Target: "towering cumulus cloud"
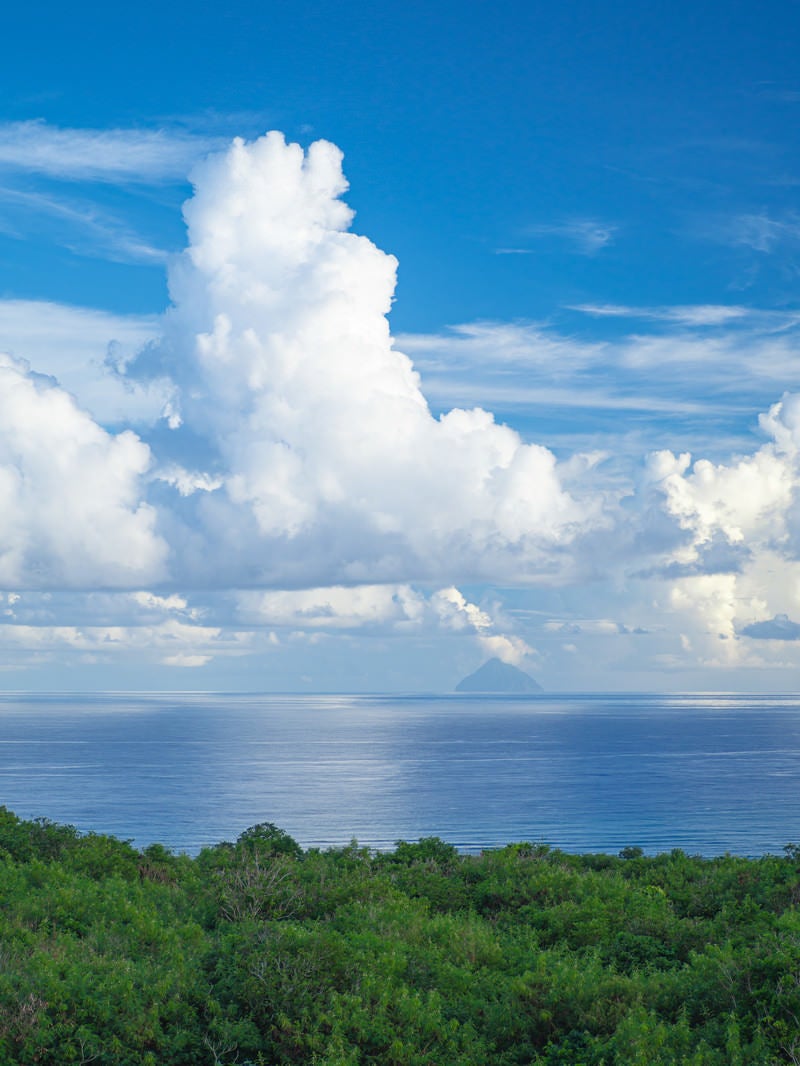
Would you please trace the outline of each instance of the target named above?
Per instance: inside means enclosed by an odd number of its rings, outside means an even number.
[[[543,447],[526,443],[482,409],[454,410],[437,419],[431,414],[410,360],[394,348],[387,320],[395,285],[397,261],[348,229],[353,214],[340,198],[347,188],[337,147],[321,140],[305,151],[273,132],[249,145],[238,139],[226,153],[211,156],[192,173],[196,193],[185,207],[190,246],[170,270],[171,309],[167,326],[172,372],[181,393],[181,432],[205,437],[208,461],[195,483],[216,488],[198,495],[196,511],[230,580],[296,585],[417,580],[448,582],[473,577],[530,579],[557,566],[559,553],[589,521],[588,505],[578,503],[561,487],[554,455]]]
[[[339,636],[437,633],[444,641],[463,635],[510,662],[591,661],[589,639],[618,643],[617,669],[636,673],[647,653],[658,669],[782,667],[796,662],[800,619],[800,397],[786,393],[760,420],[764,441],[744,454],[692,459],[681,435],[655,421],[647,439],[659,445],[642,467],[635,427],[603,469],[599,451],[562,461],[476,407],[433,415],[414,365],[394,344],[388,325],[398,263],[351,227],[340,151],[322,140],[305,150],[272,133],[208,156],[193,172],[194,194],[185,206],[188,247],[169,264],[170,307],[163,317],[136,318],[124,330],[115,316],[20,301],[4,304],[0,362],[0,666],[5,646],[62,644],[94,657],[114,646],[152,648],[170,665],[198,666],[220,655],[239,656]],[[536,379],[544,389],[558,362],[572,361],[574,396],[627,363],[652,368],[654,356],[631,339],[620,350],[562,343],[542,361],[517,333],[470,325],[472,364],[506,345],[492,375],[513,364],[516,384],[531,362],[550,368]],[[738,365],[776,373],[773,339],[742,355],[755,336],[744,331],[720,349]],[[578,582],[600,578],[576,591],[515,598],[507,612],[486,588]],[[715,307],[669,311],[708,325],[751,313]],[[681,338],[661,338],[657,358],[692,363]],[[708,348],[694,338],[691,359],[704,364]],[[35,373],[18,357],[27,355],[55,378]],[[785,348],[776,365],[786,370],[793,348]],[[61,346],[50,339],[60,331],[71,338]],[[120,342],[105,350],[105,330]],[[564,615],[545,621],[551,604]],[[571,635],[556,648],[555,633]]]

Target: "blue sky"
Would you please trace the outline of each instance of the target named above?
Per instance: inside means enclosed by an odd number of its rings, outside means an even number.
[[[0,632],[0,682],[10,689],[93,688],[340,690],[447,690],[491,653],[523,666],[550,689],[796,690],[800,676],[798,276],[800,272],[798,8],[794,5],[384,4],[380,6],[144,3],[133,8],[48,5],[8,12],[0,125]]]

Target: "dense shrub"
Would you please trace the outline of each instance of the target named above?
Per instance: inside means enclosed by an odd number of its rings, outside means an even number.
[[[360,846],[306,851],[270,822],[251,827],[233,843],[209,848],[193,859],[154,844],[140,852],[127,843],[39,820],[27,822],[0,807],[0,1063],[15,1064],[134,1066],[325,1064],[429,1066],[482,1064],[752,1066],[800,1061],[800,934],[798,849],[754,861],[728,856],[706,860],[677,851],[651,858],[629,848],[619,856],[573,855],[521,843],[478,856],[463,856],[438,837],[398,843],[394,851],[377,855]]]

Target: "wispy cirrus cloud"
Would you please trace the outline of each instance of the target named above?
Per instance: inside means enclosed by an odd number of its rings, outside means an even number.
[[[42,120],[0,123],[0,169],[38,174],[64,181],[84,181],[110,183],[124,182],[154,184],[185,180],[189,169],[199,159],[225,142],[217,137],[209,137],[181,130],[155,129],[111,129],[105,130],[64,128],[51,125]]]
[[[138,232],[138,227],[118,217],[120,193],[128,199],[130,207],[138,197],[139,203],[131,217],[141,217],[142,200],[148,200],[152,212],[154,187],[183,186],[192,167],[225,141],[220,137],[190,132],[184,129],[77,129],[56,127],[41,120],[0,123],[0,233],[19,240],[40,236],[76,254],[112,262],[163,265],[169,250]],[[118,186],[112,194],[108,186]]]
[[[780,246],[787,244],[797,245],[800,241],[800,215],[794,212],[777,217],[766,212],[741,214],[731,219],[726,234],[722,233],[723,239],[727,236],[727,242],[733,245],[745,246],[762,253],[770,253]]]
[[[595,255],[612,242],[619,230],[616,225],[594,219],[570,219],[562,222],[535,224],[526,228],[526,234],[534,238],[549,237],[561,238],[580,254],[588,256]]]
[[[666,306],[582,305],[581,315],[637,320],[635,332],[606,323],[585,341],[586,320],[561,314],[559,324],[483,322],[392,340],[386,319],[394,293],[396,261],[350,230],[340,152],[323,141],[305,151],[273,133],[249,145],[239,141],[195,170],[196,194],[186,207],[190,250],[170,262],[171,309],[162,321],[116,322],[51,306],[53,328],[139,335],[163,328],[165,337],[138,356],[101,349],[92,363],[32,352],[34,307],[18,303],[19,352],[64,384],[72,362],[70,393],[13,358],[3,362],[0,429],[0,508],[6,659],[60,654],[62,646],[99,660],[129,648],[153,649],[162,665],[199,667],[213,658],[281,646],[300,631],[308,638],[444,633],[449,641],[464,636],[513,661],[532,654],[536,634],[515,634],[486,603],[481,586],[552,589],[607,574],[606,595],[623,597],[622,585],[641,581],[647,612],[588,603],[579,612],[552,600],[557,627],[543,628],[555,655],[609,635],[622,656],[640,629],[669,614],[674,650],[683,638],[704,662],[739,663],[740,626],[795,613],[795,488],[800,468],[800,401],[774,400],[785,388],[800,388],[798,316],[714,304]],[[147,399],[158,375],[172,414],[156,429],[131,415],[112,433],[104,424],[121,388]],[[103,619],[25,617],[22,608],[34,592],[36,612],[51,610],[51,592],[77,593],[104,589]],[[523,430],[511,429],[481,403],[500,397],[498,412],[524,401]],[[772,403],[761,429],[767,444],[752,448],[756,411]],[[233,608],[214,617],[214,599],[228,594]],[[561,432],[559,454],[548,447]],[[764,640],[757,655],[774,654]]]
[[[753,312],[749,308],[732,305],[700,305],[652,307],[636,307],[624,305],[604,304],[579,304],[570,306],[566,309],[595,317],[646,319],[690,326],[717,326],[752,316]]]
[[[523,234],[524,238],[532,238],[538,242],[547,238],[554,238],[557,242],[566,244],[572,251],[584,256],[594,256],[613,241],[618,230],[617,226],[597,220],[589,219],[571,219],[560,222],[536,224],[526,227]],[[494,254],[506,256],[522,256],[536,254],[538,248],[520,244],[494,248]]]
[[[800,389],[800,315],[796,310],[775,311],[732,305],[681,305],[656,307],[585,303],[566,309],[587,317],[619,320],[621,329],[604,341],[583,339],[580,319],[577,334],[551,324],[488,322],[462,324],[436,334],[400,334],[396,344],[411,356],[423,377],[426,394],[436,404],[490,404],[496,412],[517,416],[526,408],[532,424],[546,420],[553,434],[567,432],[575,441],[576,421],[558,424],[551,417],[553,409],[580,411],[581,433],[612,433],[618,457],[627,449],[620,435],[629,435],[631,452],[642,449],[647,438],[655,448],[666,432],[683,449],[690,431],[697,447],[745,447],[755,427],[754,405],[768,406],[783,389]]]
[[[113,261],[164,264],[169,252],[154,245],[131,229],[127,224],[92,204],[71,202],[49,194],[0,186],[0,223],[4,204],[12,208],[13,217],[6,219],[6,232],[21,234],[21,212],[31,216],[46,216],[55,222],[60,233],[62,244],[76,252]],[[56,235],[51,229],[51,237]]]
[[[681,392],[699,403],[705,402],[704,388],[712,378],[724,384],[736,367],[736,381],[727,380],[726,394],[732,398],[738,385],[752,389],[754,381],[767,382],[772,390],[776,379],[800,386],[797,358],[800,347],[800,314],[794,311],[777,312],[711,305],[691,307],[638,308],[616,305],[575,305],[569,309],[589,316],[651,320],[658,326],[627,333],[605,341],[587,341],[547,324],[531,323],[482,322],[461,324],[435,334],[404,334],[397,336],[397,345],[411,354],[428,382],[433,374],[456,378],[464,371],[480,374],[479,381],[495,374],[498,383],[513,384],[511,375],[518,369],[529,388],[549,388],[573,384],[588,387],[595,376],[608,396],[634,394],[644,397],[644,389],[657,382],[656,396],[665,396],[658,374],[667,366],[683,365],[691,376],[673,381],[669,393]],[[648,371],[648,379],[634,379],[630,374]]]
[[[764,80],[755,83],[752,90],[753,95],[759,98],[777,102],[791,104],[800,102],[800,90],[794,85],[780,84],[771,80]]]
[[[762,209],[731,214],[710,213],[701,217],[694,217],[689,231],[692,237],[733,248],[746,249],[761,256],[768,256],[797,251],[800,241],[800,214],[796,211],[772,211]],[[777,184],[791,185],[795,183],[795,178],[782,178]]]

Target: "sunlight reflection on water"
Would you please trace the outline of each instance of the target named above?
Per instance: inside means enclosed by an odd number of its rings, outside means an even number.
[[[636,844],[651,852],[680,847],[690,852],[760,854],[800,838],[800,702],[794,697],[590,695],[555,697],[321,697],[159,693],[146,695],[115,694],[85,696],[0,697],[0,801],[24,817],[42,816],[133,840],[140,846],[156,840],[187,852],[235,836],[258,821],[274,821],[306,846],[341,845],[355,838],[372,848],[435,833],[469,851],[526,839],[578,851],[613,851]]]

